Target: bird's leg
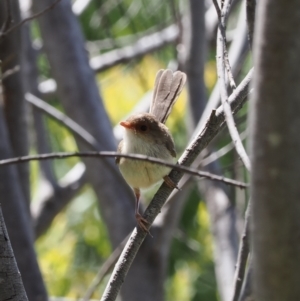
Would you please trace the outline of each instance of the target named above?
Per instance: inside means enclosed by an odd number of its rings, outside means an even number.
[[[176,185],[178,184],[174,183],[172,179],[167,175],[168,176],[164,176],[163,178],[165,182],[167,185],[168,186],[173,189],[182,190]]]
[[[143,230],[149,234],[150,234],[149,229],[148,231],[147,227],[149,224],[149,222],[145,219],[143,218],[139,212],[139,208],[140,194],[140,190],[138,188],[134,188],[135,198],[136,196],[135,211],[135,216],[138,224]]]

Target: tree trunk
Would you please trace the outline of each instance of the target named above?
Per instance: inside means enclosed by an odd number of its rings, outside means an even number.
[[[0,38],[0,59],[2,62],[2,73],[17,67],[20,69],[3,80],[4,112],[13,156],[23,156],[28,155],[29,148],[28,143],[27,110],[24,95],[22,76],[23,76],[23,71],[22,52],[23,48],[21,36],[22,27],[21,27]],[[13,0],[11,1],[0,1],[0,22],[1,26],[5,23],[8,17],[8,6],[11,13],[13,23],[8,26],[19,23],[21,19],[20,14],[19,4],[18,0]],[[29,166],[27,162],[26,164],[19,164],[17,167],[19,179],[27,206],[26,207],[28,215],[30,214],[29,206],[30,202]]]
[[[0,269],[1,273],[0,290],[0,300],[3,301],[7,300],[16,301],[20,300],[24,301],[28,301],[26,294],[22,281],[22,280],[13,252],[9,239],[2,213],[1,206],[0,208]]]
[[[252,154],[253,170],[251,179],[252,197],[253,201],[252,214],[253,271],[254,291],[254,299],[260,301],[279,301],[300,300],[300,288],[299,284],[300,274],[300,187],[299,183],[300,167],[300,138],[299,134],[300,122],[300,55],[300,41],[299,37],[300,29],[300,2],[295,0],[286,1],[274,0],[258,1],[257,20],[254,45],[255,60],[254,95],[251,104]]]

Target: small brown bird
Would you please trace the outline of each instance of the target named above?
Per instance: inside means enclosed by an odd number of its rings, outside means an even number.
[[[141,154],[165,160],[168,162],[174,163],[176,155],[173,139],[169,130],[164,124],[166,121],[176,100],[181,92],[186,81],[186,74],[179,71],[174,73],[170,70],[160,70],[156,76],[153,98],[150,108],[150,113],[145,113],[135,114],[119,124],[125,128],[124,136],[118,147],[118,152],[125,154]],[[133,189],[136,197],[135,214],[138,225],[148,233],[147,226],[148,222],[140,215],[139,210],[140,189],[147,188],[153,185],[163,179],[170,187],[175,188],[176,186],[168,176],[170,168],[148,162],[122,158],[116,158],[116,162],[119,166],[120,171],[126,181]]]

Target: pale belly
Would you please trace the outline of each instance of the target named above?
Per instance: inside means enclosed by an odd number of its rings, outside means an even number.
[[[162,180],[164,176],[168,175],[171,169],[162,165],[152,164],[148,162],[136,161],[131,160],[122,158],[119,165],[120,171],[126,181],[131,187],[136,188],[147,188]]]
[[[121,158],[119,164],[119,168],[121,173],[128,184],[133,188],[148,188],[163,179],[164,176],[168,175],[171,170],[171,168],[161,165],[154,164],[149,162],[133,160],[131,159]],[[161,159],[171,163],[174,163],[175,160],[165,146],[161,144],[155,144],[149,145],[142,139],[135,135],[130,131],[125,131],[124,140],[123,146],[121,152],[129,154],[140,154]],[[130,141],[132,143],[127,143]]]

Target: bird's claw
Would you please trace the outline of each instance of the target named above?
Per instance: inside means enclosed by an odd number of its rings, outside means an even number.
[[[149,223],[149,222],[138,213],[136,215],[136,219],[139,227],[144,231],[148,233],[151,237],[153,237],[149,231],[148,229]]]
[[[169,187],[173,189],[176,189],[180,191],[182,190],[177,186],[177,184],[173,182],[173,180],[168,176],[166,176],[162,179],[164,179],[164,181],[167,185]]]

